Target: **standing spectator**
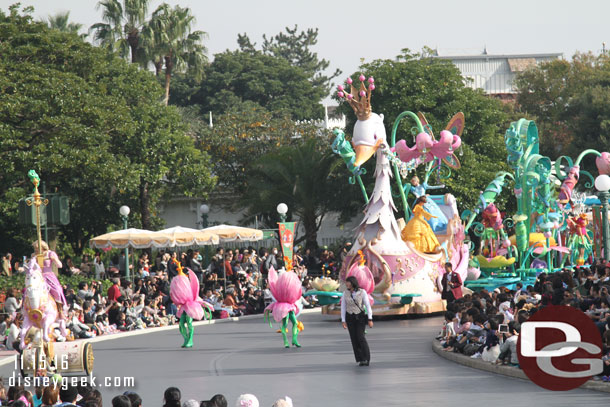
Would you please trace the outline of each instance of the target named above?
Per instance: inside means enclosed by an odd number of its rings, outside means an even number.
[[[233,269],[231,263],[233,259],[233,254],[230,252],[225,255],[225,257],[223,275],[225,279],[228,279],[232,277],[234,273],[233,274]]]
[[[276,271],[278,268],[278,264],[277,260],[278,250],[277,248],[273,248],[271,253],[268,255],[266,260],[265,261],[265,271],[268,273],[272,266]]]
[[[171,279],[175,277],[178,273],[178,265],[177,252],[170,252],[170,258],[167,264],[167,271],[169,279]]]
[[[94,262],[94,267],[95,279],[98,280],[103,277],[105,276],[105,267],[103,262],[101,258],[101,254],[98,252],[95,253]]]
[[[138,267],[138,273],[139,273],[141,277],[148,277],[150,274],[150,268],[149,263],[148,254],[149,253],[145,252],[140,256]]]
[[[12,266],[12,255],[11,253],[7,253],[2,259],[2,273],[7,276],[12,276],[13,267]]]
[[[80,268],[81,272],[86,275],[89,276],[91,272],[91,263],[88,255],[84,254],[81,261]]]
[[[16,292],[15,288],[9,288],[7,291],[7,295],[4,306],[4,311],[8,314],[10,315],[14,313],[19,309],[21,308],[21,300],[19,300],[15,297],[16,293]]]
[[[117,278],[112,279],[113,284],[108,290],[107,294],[109,302],[110,301],[117,301],[121,294],[119,286],[120,280]]]
[[[7,350],[19,350],[19,338],[21,326],[23,322],[23,318],[22,314],[16,314],[14,317],[7,334]]]
[[[200,283],[203,281],[203,271],[202,266],[199,260],[198,261],[199,256],[199,252],[200,251],[197,250],[193,251],[190,258],[189,265],[188,265],[195,274],[197,277]]]

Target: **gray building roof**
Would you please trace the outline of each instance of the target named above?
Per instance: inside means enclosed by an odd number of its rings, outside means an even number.
[[[476,89],[478,88],[483,89],[486,94],[495,95],[510,95],[516,93],[514,86],[514,80],[519,72],[525,71],[529,68],[541,63],[563,58],[563,53],[520,54],[490,55],[485,53],[478,55],[448,56],[433,56],[431,57],[451,61],[460,71],[463,77],[469,80],[466,85]]]

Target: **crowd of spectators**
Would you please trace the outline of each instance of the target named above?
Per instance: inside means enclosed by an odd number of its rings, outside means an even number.
[[[509,364],[518,367],[517,342],[522,324],[538,311],[552,305],[562,305],[572,307],[583,312],[595,323],[602,337],[603,345],[603,372],[598,378],[604,381],[610,381],[610,263],[595,262],[589,267],[578,267],[573,270],[567,268],[551,274],[540,273],[533,284],[524,287],[522,283],[517,283],[514,289],[510,290],[505,287],[498,288],[491,292],[484,290],[467,294],[448,303],[441,334],[437,337],[445,351],[456,352],[492,363]]]
[[[0,378],[0,405],[12,407],[103,407],[103,400],[102,395],[99,391],[88,385],[71,386],[68,382],[57,381],[57,383],[46,387],[36,387],[32,392],[27,390],[22,386],[13,386],[6,388]],[[229,405],[226,397],[221,394],[217,394],[206,400],[183,399],[180,389],[176,387],[168,387],[163,394],[163,407],[225,407]],[[112,398],[111,403],[112,407],[142,407],[142,399],[135,391],[127,391]],[[246,406],[253,407],[259,407],[259,400],[253,394],[242,394],[236,399],[235,406],[240,407]],[[273,402],[272,407],[293,407],[292,400],[288,397],[283,397]]]
[[[170,280],[177,275],[177,262],[193,271],[200,282],[200,296],[213,307],[212,318],[222,318],[261,313],[273,299],[267,284],[267,276],[271,266],[277,270],[284,268],[284,260],[276,248],[271,249],[250,247],[243,249],[218,249],[208,262],[199,250],[188,250],[182,253],[160,250],[150,257],[148,252],[143,251],[136,262],[129,266],[134,281],[125,278],[127,265],[124,253],[111,256],[108,262],[104,262],[100,253],[96,253],[91,260],[86,254],[81,259],[79,267],[75,267],[70,257],[64,257],[59,273],[70,276],[77,275],[88,277],[77,286],[63,286],[67,303],[64,317],[69,331],[68,337],[63,337],[58,328],[54,332],[57,341],[85,338],[120,332],[175,324],[177,309],[170,297]],[[336,259],[335,254],[324,246],[315,257],[309,250],[303,252],[297,247],[293,260],[294,270],[303,282],[303,292],[310,288],[309,277],[323,274],[336,279],[341,261],[349,249],[349,244],[341,248],[340,259]],[[23,320],[19,311],[21,307],[21,290],[10,288],[6,290],[0,321],[0,336],[6,349],[17,349],[16,345]],[[19,272],[10,260],[13,256],[7,255],[3,259],[3,270],[9,270],[11,275]],[[103,288],[106,280],[113,282],[108,289]],[[301,305],[308,307],[314,306],[303,299]]]

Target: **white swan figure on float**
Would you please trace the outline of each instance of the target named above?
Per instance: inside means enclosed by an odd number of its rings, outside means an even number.
[[[450,261],[456,271],[463,275],[463,281],[467,276],[468,248],[463,246],[464,234],[453,196],[448,193],[440,206],[446,216],[445,235],[436,236],[426,222],[418,223],[439,243],[426,253],[417,249],[420,245],[418,241],[403,241],[399,225],[393,213],[397,210],[392,197],[391,177],[404,178],[420,164],[428,163],[429,172],[442,165],[441,160],[459,169],[459,162],[452,152],[462,144],[459,135],[464,123],[463,114],[456,115],[446,130],[442,132],[440,140],[435,140],[431,132],[427,133],[421,123],[426,120],[420,113],[420,118],[410,112],[403,112],[396,120],[392,134],[394,143],[395,133],[401,118],[409,115],[415,119],[420,130],[415,147],[409,148],[403,139],[392,148],[388,143],[382,116],[371,111],[371,95],[375,88],[374,79],[361,76],[359,88],[354,87],[352,78],[346,79],[352,91],[348,92],[342,85],[338,87],[338,96],[351,105],[357,117],[350,146],[342,131],[335,130],[336,138],[333,144],[333,151],[342,157],[353,175],[350,179],[351,183],[358,182],[367,203],[364,210],[364,216],[356,230],[355,241],[342,266],[340,278],[343,283],[346,277],[356,266],[363,270],[368,269],[374,280],[373,299],[376,314],[425,313],[437,312],[445,309],[445,304],[441,297],[440,283],[446,261]],[[360,176],[366,172],[360,167],[374,156],[376,160],[374,189],[369,197]],[[401,195],[406,214],[410,213],[402,185],[399,181]],[[459,122],[458,131],[454,132],[455,122]],[[408,223],[404,230],[410,229]],[[370,275],[363,271],[361,275]],[[394,176],[392,169],[394,163]]]

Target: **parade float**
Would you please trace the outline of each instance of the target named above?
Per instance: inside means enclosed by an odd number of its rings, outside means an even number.
[[[441,298],[441,281],[446,261],[451,263],[464,281],[468,275],[469,249],[464,243],[465,235],[455,199],[451,194],[432,196],[420,211],[430,220],[425,226],[419,218],[417,228],[410,228],[408,223],[414,220],[407,198],[410,192],[416,197],[424,195],[427,189],[441,188],[427,184],[431,176],[436,175],[437,181],[450,177],[452,169],[459,169],[460,163],[454,153],[461,145],[461,133],[464,127],[464,114],[457,113],[437,138],[423,115],[406,111],[397,116],[392,128],[391,139],[387,140],[383,116],[371,111],[371,95],[375,88],[374,79],[360,76],[360,86],[356,88],[348,77],[349,92],[341,85],[337,95],[351,105],[358,119],[354,127],[351,143],[347,141],[344,132],[337,130],[332,149],[342,157],[351,173],[350,183],[358,183],[366,203],[363,219],[357,229],[352,248],[345,258],[340,273],[340,282],[344,285],[345,278],[353,274],[371,297],[375,315],[391,315],[411,313],[426,314],[443,311],[446,304]],[[399,124],[404,118],[413,120],[416,126],[415,145],[409,146],[405,140],[396,141]],[[361,176],[366,172],[362,165],[374,156],[376,161],[374,189],[369,197]],[[393,176],[403,208],[404,218],[397,220],[391,184]],[[425,167],[425,177],[422,183],[413,178],[403,185],[402,180],[420,166]],[[419,239],[420,233],[426,233],[430,241],[438,242],[438,246],[422,252]],[[325,309],[328,313],[337,312],[339,304],[330,304]],[[404,230],[417,230],[415,235],[407,233],[403,241]]]
[[[534,283],[537,275],[543,272],[552,273],[567,267],[574,268],[588,265],[593,258],[607,257],[608,253],[603,253],[601,246],[603,228],[607,226],[607,218],[596,196],[588,201],[586,192],[592,189],[596,180],[588,169],[596,167],[602,178],[610,172],[610,154],[590,149],[583,151],[574,161],[571,157],[563,156],[554,161],[539,153],[539,135],[535,122],[524,119],[511,123],[505,135],[505,144],[507,151],[507,161],[512,171],[499,173],[496,177],[480,195],[477,207],[461,215],[466,222],[465,228],[466,234],[470,231],[482,240],[479,248],[472,247],[478,253],[476,257],[481,269],[481,279],[466,281],[466,285],[472,289],[505,287],[511,288],[518,282],[528,285]],[[504,191],[514,194],[517,204],[516,214],[503,218],[495,205],[498,195]],[[585,167],[585,157],[596,157],[594,167],[591,159]]]
[[[38,189],[40,180],[35,170],[30,170],[28,175],[34,186],[33,196],[26,200],[27,205],[34,208],[37,232],[37,240],[35,244],[35,254],[28,263],[26,269],[25,288],[21,312],[23,319],[20,335],[20,346],[22,350],[18,365],[22,375],[32,377],[48,376],[54,374],[60,374],[64,376],[90,376],[93,371],[93,350],[90,342],[86,340],[80,340],[57,342],[58,333],[65,338],[68,337],[65,324],[65,301],[61,287],[51,287],[47,281],[48,277],[44,275],[45,271],[52,274],[49,257],[44,254],[49,253],[41,237],[41,206],[48,204],[48,200],[42,197]],[[63,298],[63,303],[58,302],[56,298],[58,295]],[[60,293],[56,293],[54,290],[60,289]]]
[[[476,207],[460,213],[453,194],[427,195],[426,191],[443,188],[441,182],[451,176],[451,172],[461,167],[455,153],[461,146],[461,135],[465,122],[463,113],[457,113],[437,138],[422,113],[403,112],[395,119],[390,139],[387,138],[382,115],[372,112],[371,96],[375,88],[374,79],[361,76],[359,87],[348,77],[347,87],[339,85],[337,96],[352,107],[357,117],[350,142],[339,129],[331,149],[344,160],[351,174],[349,182],[359,186],[365,201],[364,216],[356,230],[352,247],[341,268],[339,284],[343,284],[347,276],[354,275],[371,296],[375,314],[428,314],[444,310],[446,305],[441,298],[441,281],[447,261],[470,289],[512,287],[519,281],[532,285],[537,275],[543,272],[551,273],[566,267],[586,266],[593,257],[606,257],[599,242],[610,240],[606,214],[599,203],[607,205],[607,191],[600,194],[604,201],[585,198],[596,181],[591,171],[596,166],[600,176],[606,177],[610,172],[610,154],[590,149],[583,151],[575,160],[564,155],[554,161],[540,154],[538,129],[533,121],[522,119],[511,124],[504,137],[509,171],[499,172],[480,194]],[[375,159],[375,183],[370,197],[362,178],[366,171],[362,166],[371,158]],[[409,146],[405,137],[397,142],[397,132],[402,119],[414,121],[413,145]],[[500,193],[513,194],[518,205],[512,216],[498,206]],[[326,291],[327,312],[337,312],[341,290]],[[394,197],[399,197],[404,217],[396,220]],[[414,172],[423,168],[423,183]],[[392,194],[392,177],[398,194]],[[439,185],[430,185],[431,178]],[[410,193],[416,200],[409,202]]]

